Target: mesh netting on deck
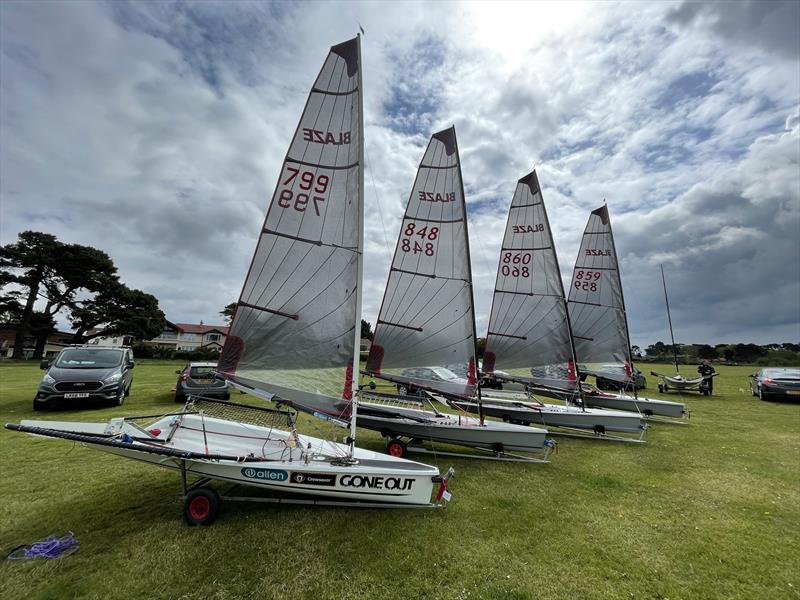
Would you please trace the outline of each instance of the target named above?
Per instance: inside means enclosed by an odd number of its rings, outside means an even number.
[[[196,412],[203,411],[205,416],[271,428],[276,427],[290,430],[294,428],[297,414],[291,412],[257,407],[217,400],[202,398],[192,398],[186,405],[186,412]]]

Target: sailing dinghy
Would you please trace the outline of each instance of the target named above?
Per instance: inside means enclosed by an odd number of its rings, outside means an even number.
[[[630,340],[618,262],[607,205],[602,206],[591,213],[583,235],[570,286],[568,305],[576,354],[582,375],[593,375],[617,382],[621,390],[619,394],[607,393],[587,383],[582,384],[584,401],[587,406],[637,412],[652,421],[686,424],[682,417],[687,415],[685,404],[639,396],[634,383]],[[622,390],[630,386],[634,394],[628,395]],[[623,365],[623,369],[613,368],[617,364]]]
[[[545,425],[552,434],[557,434],[625,441],[642,441],[645,427],[638,416],[628,412],[591,409],[569,402],[580,396],[570,326],[561,278],[549,224],[537,176],[534,171],[519,180],[511,204],[501,251],[483,361],[483,374],[502,382],[523,383],[528,390],[548,390],[562,394],[567,401],[566,405],[544,404],[527,393],[513,393],[484,389],[482,406],[458,401],[457,405],[471,412],[477,412],[482,408],[484,414],[497,417],[512,423],[532,423]]]
[[[332,47],[312,89],[285,160],[219,362],[219,370],[236,387],[327,418],[349,421],[350,432],[344,444],[299,434],[295,428],[294,412],[220,403],[190,397],[184,410],[140,426],[141,418],[118,418],[106,423],[27,421],[5,427],[36,435],[78,441],[90,447],[181,472],[185,519],[192,524],[208,524],[216,517],[221,495],[205,483],[213,479],[295,497],[255,498],[260,501],[390,507],[432,506],[433,485],[440,484],[435,504],[448,497],[447,478],[435,467],[354,447],[357,403],[353,388],[353,365],[358,363],[363,232],[363,128],[360,41],[359,37]]]
[[[424,397],[393,396],[362,391],[357,425],[381,432],[388,441],[387,448],[390,454],[402,456],[407,450],[428,451],[421,443],[454,444],[491,452],[486,458],[540,462],[542,458],[520,456],[511,452],[547,455],[552,445],[546,438],[547,430],[493,421],[443,411],[450,397],[479,402],[476,368],[476,336],[466,210],[455,129],[451,127],[433,135],[421,161],[404,216],[364,374],[394,382],[399,388],[425,391]],[[468,375],[465,379],[456,376],[443,365],[460,365]]]
[[[677,353],[677,347],[675,343],[668,297],[663,265],[661,265],[661,272],[668,320],[672,344],[675,374],[671,376],[653,371],[651,371],[651,375],[659,377],[661,381],[658,385],[659,391],[663,393],[672,390],[680,392],[689,391],[696,391],[703,395],[710,395],[708,380],[719,374],[717,372],[710,375],[691,378],[687,378],[680,374]]]

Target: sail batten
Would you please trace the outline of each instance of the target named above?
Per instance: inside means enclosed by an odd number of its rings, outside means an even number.
[[[504,238],[502,242],[484,355],[484,370],[488,373],[501,370],[518,379],[532,382],[571,388],[575,386],[572,345],[565,298],[549,223],[537,176],[534,171],[519,180],[509,209]]]
[[[360,224],[363,217],[363,121],[361,103],[359,38],[332,47],[310,91],[304,109],[282,165],[251,264],[244,283],[218,367],[224,375],[302,409],[346,416],[350,411],[352,368],[358,347],[356,330],[360,317],[360,277],[363,233]]]
[[[576,354],[585,371],[602,374],[607,378],[622,382],[630,381],[631,375],[630,345],[618,262],[608,210],[605,205],[591,212],[584,232],[574,270],[569,295],[569,308],[575,340]]]

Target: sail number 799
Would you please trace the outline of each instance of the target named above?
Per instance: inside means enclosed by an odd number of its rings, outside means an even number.
[[[416,223],[410,222],[406,227],[401,238],[401,247],[402,252],[407,253],[413,252],[414,254],[423,253],[427,256],[433,256],[435,252],[433,242],[437,239],[439,231],[439,227],[430,227],[424,226],[418,229]]]
[[[299,176],[300,180],[298,186],[303,192],[295,194],[292,189],[285,188],[281,190],[278,200],[278,205],[283,208],[292,208],[299,212],[305,212],[310,199],[314,199],[312,205],[317,216],[321,216],[320,203],[326,200],[324,195],[328,190],[330,179],[327,175],[315,175],[313,172],[287,166],[288,176],[281,184],[285,186],[290,184]]]

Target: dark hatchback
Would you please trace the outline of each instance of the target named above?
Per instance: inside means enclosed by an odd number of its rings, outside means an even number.
[[[217,367],[217,363],[206,362],[188,363],[182,370],[175,372],[179,376],[175,390],[175,402],[186,402],[188,396],[192,395],[226,400],[230,400],[230,392],[225,380],[216,378],[214,374]]]
[[[43,361],[40,366],[46,371],[33,402],[33,410],[39,410],[58,404],[68,404],[91,403],[113,406],[122,405],[126,396],[130,395],[133,378],[134,358],[130,348],[83,347],[67,347],[57,355],[53,362]]]
[[[750,390],[753,396],[756,396],[763,400],[783,398],[800,400],[800,369],[794,368],[762,368],[754,374],[749,377]]]

